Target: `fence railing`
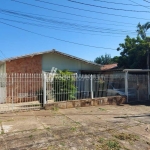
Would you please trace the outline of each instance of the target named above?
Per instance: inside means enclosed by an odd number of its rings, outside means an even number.
[[[52,102],[65,101],[81,99],[86,99],[93,98],[110,96],[119,95],[125,95],[125,81],[124,74],[118,75],[103,75],[105,74],[99,75],[61,75],[49,73],[43,73],[41,74],[0,74],[0,110],[29,109],[35,109],[43,107],[44,104]],[[146,87],[146,76],[140,76],[136,78],[132,76],[128,78],[129,82],[129,87],[133,86],[134,90],[136,96],[133,98],[137,98],[137,83],[141,85],[139,89],[143,92],[138,91],[138,97],[142,99],[142,93],[145,93]],[[134,95],[134,93],[129,91],[130,95]]]
[[[114,89],[116,88],[120,88],[124,89],[124,76],[120,76],[102,75],[56,75],[52,77],[48,77],[46,82],[47,92],[47,97],[49,97],[53,98],[54,101],[64,101],[78,99],[83,99],[101,97],[115,95],[119,94],[117,90],[115,92]],[[111,87],[111,89],[107,89]]]

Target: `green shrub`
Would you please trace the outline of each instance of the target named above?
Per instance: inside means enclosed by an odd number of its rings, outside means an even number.
[[[75,75],[74,77],[73,73],[66,71],[68,70],[60,71],[60,69],[57,73],[59,74],[57,75],[55,75],[54,80],[54,91],[55,101],[73,100],[76,99],[76,94],[75,96],[77,89],[76,91],[75,80]]]

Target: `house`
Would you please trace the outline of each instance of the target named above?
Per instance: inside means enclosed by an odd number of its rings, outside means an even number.
[[[91,73],[92,73],[95,71],[99,71],[101,66],[102,65],[97,64],[93,62],[89,61],[73,56],[60,52],[55,50],[51,50],[51,51],[42,52],[40,53],[36,53],[28,55],[21,56],[13,58],[10,58],[0,62],[0,73],[42,73],[42,71],[46,72],[50,72],[52,68],[53,67],[54,67],[60,70],[64,70],[65,69],[72,72],[77,73],[81,73],[83,69]]]
[[[82,73],[82,69],[83,70],[89,71],[91,75],[94,71],[99,71],[101,66],[101,65],[73,56],[54,50],[50,50],[52,51],[49,51],[22,56],[17,57],[13,58],[10,58],[0,62],[0,103],[9,102],[15,102],[32,101],[37,98],[35,96],[38,91],[43,88],[43,77],[42,72],[51,72],[52,68],[56,68],[59,70],[67,70],[78,74]],[[47,90],[51,91],[51,83],[46,83],[50,85],[48,86],[47,84]]]

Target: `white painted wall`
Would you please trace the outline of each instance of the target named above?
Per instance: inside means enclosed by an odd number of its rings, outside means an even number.
[[[54,67],[60,70],[62,70],[66,69],[70,71],[78,72],[79,74],[79,70],[87,70],[98,71],[100,70],[100,66],[92,65],[78,60],[69,58],[70,57],[65,56],[55,53],[50,53],[48,54],[43,54],[42,57],[42,70],[45,71],[50,71],[52,67]]]
[[[4,64],[0,64],[0,73],[6,73],[6,63],[2,63]]]

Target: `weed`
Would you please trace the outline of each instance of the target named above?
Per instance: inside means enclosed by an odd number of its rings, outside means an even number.
[[[99,109],[99,110],[104,111],[106,111],[106,109],[100,108]]]
[[[54,106],[52,110],[54,111],[58,111],[60,109],[56,106]]]
[[[59,143],[63,146],[65,146],[65,143],[63,142]]]
[[[2,129],[1,134],[4,134],[4,130],[3,131]]]
[[[80,125],[80,122],[74,122],[78,125]]]
[[[50,127],[47,127],[46,130],[50,130]]]
[[[48,146],[47,150],[53,150],[54,148],[54,146],[50,145],[52,146]]]
[[[107,150],[120,150],[121,147],[119,143],[115,140],[106,140],[103,138],[99,138],[98,142],[101,144],[96,146],[98,146],[98,149]]]
[[[71,127],[70,131],[71,130],[72,131],[76,131],[77,129],[77,127]]]
[[[109,140],[106,144],[108,148],[108,149],[113,150],[120,150],[120,146],[118,142],[114,140]]]
[[[121,140],[126,140],[131,142],[132,141],[137,141],[139,138],[137,135],[125,133],[120,133],[116,135],[115,136],[115,137]]]
[[[104,138],[99,138],[98,142],[101,143],[105,142],[104,141]]]
[[[29,138],[32,139],[33,137],[33,135],[30,135]]]

